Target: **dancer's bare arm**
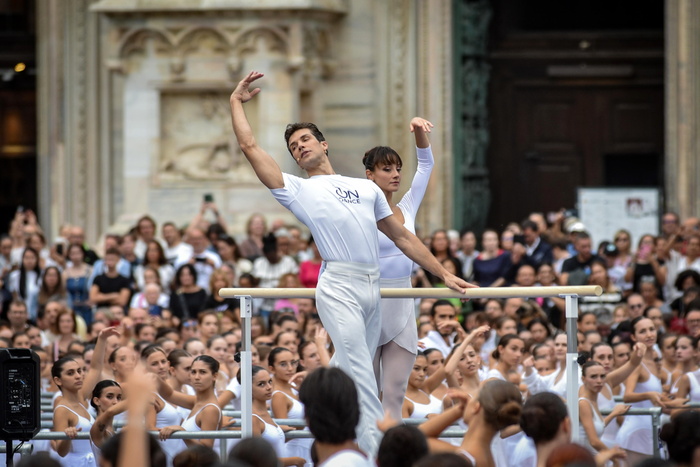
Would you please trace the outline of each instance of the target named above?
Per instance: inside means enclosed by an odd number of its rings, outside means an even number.
[[[257,144],[244,110],[243,104],[251,99],[260,92],[260,88],[250,89],[250,85],[255,81],[263,77],[262,73],[251,71],[244,79],[240,81],[230,97],[230,101],[233,129],[241,149],[260,180],[267,187],[271,189],[284,187],[282,171],[274,159]]]
[[[379,230],[389,237],[404,254],[425,269],[442,279],[444,284],[451,289],[463,293],[469,288],[473,288],[478,286],[469,283],[448,272],[417,237],[409,231],[398,221],[393,214],[377,222]]]

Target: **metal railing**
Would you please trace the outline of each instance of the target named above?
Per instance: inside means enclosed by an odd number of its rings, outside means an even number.
[[[567,404],[572,423],[572,437],[575,442],[579,440],[577,369],[577,338],[578,298],[582,296],[598,296],[602,294],[602,286],[569,286],[565,287],[523,287],[479,288],[467,289],[464,294],[445,288],[381,288],[381,298],[467,298],[471,299],[559,297],[565,298],[566,307],[567,359],[566,373],[567,381]],[[240,312],[242,328],[241,355],[241,370],[242,380],[241,389],[242,431],[245,437],[252,437],[252,418],[251,343],[252,298],[315,298],[315,289],[303,288],[224,288],[219,290],[219,296],[226,298],[236,298],[240,300]]]

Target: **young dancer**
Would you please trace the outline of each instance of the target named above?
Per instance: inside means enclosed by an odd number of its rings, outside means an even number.
[[[242,104],[259,94],[260,89],[249,89],[252,83],[263,77],[263,73],[251,72],[238,85],[230,97],[233,128],[240,147],[262,183],[271,190],[274,197],[310,229],[325,263],[316,290],[317,306],[322,322],[337,350],[332,361],[348,373],[358,386],[361,414],[359,443],[363,449],[372,454],[376,453],[380,434],[375,422],[384,416],[372,368],[372,362],[378,345],[381,325],[379,311],[379,268],[377,228],[394,241],[404,254],[443,280],[448,287],[462,293],[471,285],[447,272],[420,241],[397,220],[379,187],[370,181],[344,177],[335,173],[328,156],[329,144],[314,124],[292,124],[284,131],[287,148],[299,167],[305,170],[310,178],[306,179],[283,173],[275,160],[257,144]]]
[[[374,360],[375,373],[382,397],[383,408],[395,419],[399,419],[402,411],[402,404],[412,366],[416,358],[417,340],[417,330],[415,324],[415,306],[413,298],[404,299],[382,299],[380,304],[381,316],[381,333],[378,347]],[[366,152],[362,160],[367,178],[375,183],[380,188],[397,219],[411,232],[415,234],[415,223],[417,212],[427,188],[434,163],[428,135],[434,125],[425,119],[416,117],[411,120],[409,127],[415,138],[418,166],[410,188],[397,204],[392,201],[393,196],[399,189],[401,179],[402,161],[398,153],[391,148],[381,146],[373,148]],[[380,286],[388,288],[410,288],[413,264],[384,233],[379,232],[379,250]]]

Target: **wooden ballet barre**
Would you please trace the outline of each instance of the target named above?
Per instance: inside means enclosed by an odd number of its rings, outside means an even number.
[[[566,295],[591,296],[600,296],[604,292],[601,286],[566,286],[544,287],[490,287],[467,289],[466,293],[462,294],[447,288],[381,288],[381,298],[469,298],[473,299],[482,298],[502,298],[521,297],[525,298],[548,297],[558,297]],[[219,290],[220,297],[233,298],[239,296],[249,296],[255,298],[314,298],[316,289],[310,288],[223,288]]]

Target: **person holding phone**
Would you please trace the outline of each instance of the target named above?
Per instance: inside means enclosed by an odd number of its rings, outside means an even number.
[[[667,270],[665,263],[662,259],[657,256],[656,247],[656,239],[653,235],[647,234],[641,237],[638,243],[638,249],[631,262],[627,268],[624,280],[632,283],[632,291],[640,294],[642,281],[651,281],[655,284],[658,291],[662,290],[663,286],[666,282]]]

